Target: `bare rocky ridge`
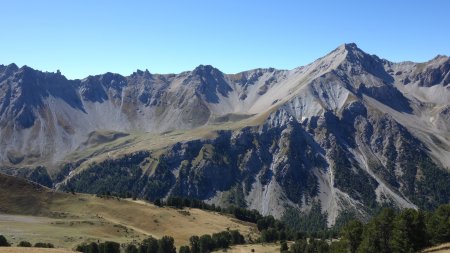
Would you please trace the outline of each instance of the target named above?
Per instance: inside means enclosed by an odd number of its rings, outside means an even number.
[[[344,211],[365,217],[382,205],[431,208],[440,203],[448,203],[450,194],[449,176],[450,158],[450,59],[446,56],[439,56],[426,63],[394,63],[366,53],[353,44],[345,44],[311,64],[291,70],[257,69],[235,74],[225,74],[211,66],[199,66],[194,71],[163,75],[140,70],[127,77],[110,73],[69,81],[59,73],[43,73],[27,67],[18,68],[15,64],[0,67],[0,160],[2,171],[33,178],[28,170],[43,164],[57,186],[92,192],[111,190],[106,185],[112,185],[121,191],[152,199],[173,195],[192,197],[223,205],[231,203],[257,209],[263,213],[282,217],[286,209],[293,208],[306,211],[319,199],[323,210],[327,212],[329,225],[333,225]],[[126,139],[116,149],[119,155],[110,158],[110,147]],[[179,140],[171,134],[177,131],[193,138]],[[48,175],[40,168],[37,178],[48,181]],[[163,140],[160,146],[152,148],[157,138]],[[146,141],[139,141],[146,135],[153,136]],[[99,177],[87,176],[92,172]]]

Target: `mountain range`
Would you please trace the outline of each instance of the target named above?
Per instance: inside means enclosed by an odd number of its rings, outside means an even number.
[[[176,74],[157,74],[139,70],[129,76],[110,73],[88,77],[80,80],[69,80],[60,73],[41,72],[26,66],[0,65],[0,172],[23,177],[57,189],[94,193],[114,192],[154,200],[172,195],[199,199],[222,206],[237,205],[282,218],[306,214],[318,206],[328,226],[334,225],[349,215],[364,218],[383,206],[420,208],[429,209],[450,201],[450,60],[448,56],[438,56],[425,63],[403,62],[396,63],[366,53],[352,43],[342,45],[310,64],[290,70],[256,69],[234,74],[226,74],[209,65],[201,65],[193,70]]]

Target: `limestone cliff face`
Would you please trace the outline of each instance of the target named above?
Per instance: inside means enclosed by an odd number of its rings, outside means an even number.
[[[394,63],[363,52],[354,44],[345,44],[311,64],[291,70],[257,69],[231,75],[223,73],[211,66],[199,66],[195,70],[178,74],[158,75],[143,70],[126,77],[110,73],[78,80],[68,80],[59,73],[43,73],[27,67],[0,66],[0,162],[2,171],[49,182],[49,173],[56,187],[68,187],[87,192],[116,191],[153,199],[174,195],[196,198],[222,205],[234,204],[256,209],[263,213],[281,217],[288,207],[306,211],[320,200],[322,210],[327,212],[329,225],[334,224],[340,213],[349,211],[363,217],[380,206],[417,207],[429,208],[449,201],[450,185],[448,168],[450,164],[449,113],[450,100],[449,57],[440,56],[426,63]],[[182,132],[190,139],[173,141],[176,135],[166,135],[172,131]],[[41,166],[35,173],[28,171],[40,165],[47,167],[48,175]],[[110,158],[110,151],[121,153]],[[119,146],[113,146],[122,139],[126,140]],[[144,142],[139,138],[150,135]]]

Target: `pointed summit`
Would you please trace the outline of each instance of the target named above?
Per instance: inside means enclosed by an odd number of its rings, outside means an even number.
[[[383,77],[387,77],[384,68],[384,64],[389,63],[387,60],[381,59],[378,56],[369,54],[365,52],[361,49],[354,43],[346,43],[341,45],[330,53],[324,58],[332,59],[340,62],[336,65],[343,69],[353,69],[353,71],[359,72],[363,70],[376,75],[382,75]]]
[[[358,47],[357,44],[353,43],[346,43],[341,45],[332,52],[331,53],[331,54],[336,53],[341,53],[346,54],[346,57],[344,57],[348,60],[360,60],[365,57],[370,56]]]
[[[365,52],[360,48],[359,48],[357,44],[352,42],[353,43],[346,43],[342,44],[339,46],[333,51],[332,52],[338,51],[343,52],[353,53],[357,53],[368,54]]]
[[[352,51],[362,51],[357,45],[356,43],[346,43],[339,45],[339,46],[329,53],[330,54],[336,53],[340,53]]]
[[[373,58],[360,49],[358,47],[355,43],[347,43],[339,46],[332,51],[326,55],[318,59],[314,62],[308,66],[309,69],[318,70],[320,71],[315,71],[315,76],[319,76],[330,71],[340,68],[344,68],[348,69],[348,66],[361,66],[363,62],[366,62],[365,58]]]

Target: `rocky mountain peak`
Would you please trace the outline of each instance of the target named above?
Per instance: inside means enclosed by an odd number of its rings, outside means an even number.
[[[449,56],[445,55],[444,55],[439,54],[433,58],[433,60],[437,60],[441,59],[448,60],[449,58]]]
[[[349,62],[356,64],[360,64],[366,62],[364,61],[373,60],[371,59],[379,61],[380,59],[375,55],[370,55],[365,52],[358,47],[355,43],[346,43],[348,44],[344,44],[339,47],[338,48],[339,51],[343,51],[346,55],[345,59]]]
[[[223,75],[223,73],[221,71],[214,67],[210,65],[199,65],[192,71],[192,75],[196,75],[203,76],[209,75],[216,76]]]
[[[345,43],[341,45],[336,49],[340,50],[344,50],[348,52],[355,51],[362,51],[357,45],[356,43]]]
[[[185,79],[183,83],[186,84],[191,85],[196,88],[197,93],[204,97],[207,102],[214,103],[219,103],[219,95],[226,96],[232,89],[229,85],[225,78],[225,75],[219,70],[210,65],[200,65],[195,68],[187,79]]]
[[[5,79],[6,79],[10,76],[14,74],[14,73],[18,71],[18,69],[19,69],[17,65],[13,63],[10,64],[5,66],[6,65],[0,65],[0,82],[1,82]]]
[[[344,72],[341,74],[352,76],[365,76],[369,75],[373,77],[370,78],[370,83],[387,84],[392,84],[394,80],[391,75],[387,72],[390,67],[392,63],[386,60],[382,59],[375,55],[371,55],[358,48],[355,43],[348,43],[340,46],[329,54],[328,58],[332,57],[338,59],[338,61],[335,65],[335,69],[339,72]]]
[[[15,63],[12,63],[6,66],[6,70],[4,71],[9,71],[14,72],[18,71],[19,68],[18,67]]]
[[[353,43],[345,43],[340,45],[328,54],[328,55],[347,54],[351,54],[356,55],[360,54],[360,55],[365,54],[367,54],[356,45],[358,44]]]
[[[140,77],[148,78],[147,79],[152,77],[152,74],[148,71],[150,70],[146,69],[143,71],[139,69],[137,69],[135,73],[134,71],[131,76],[131,77],[135,78]]]

